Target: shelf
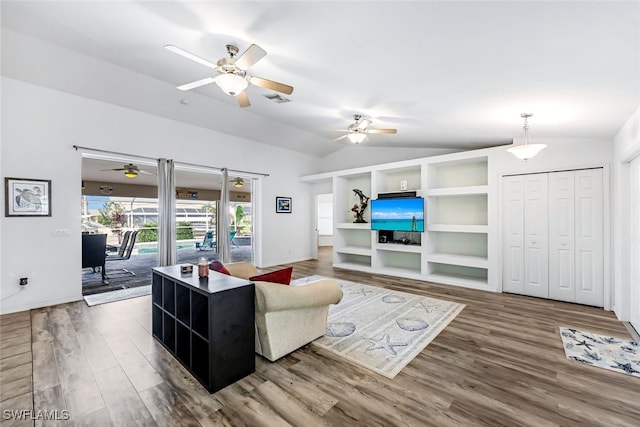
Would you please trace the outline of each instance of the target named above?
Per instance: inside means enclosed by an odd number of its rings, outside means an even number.
[[[426,256],[428,262],[433,262],[443,264],[457,265],[462,266],[478,268],[488,268],[488,261],[486,257],[463,255],[439,253],[434,253]]]
[[[342,246],[344,247],[335,248],[335,252],[338,253],[350,254],[366,256],[371,256],[372,252],[370,248],[361,247],[353,246]]]
[[[338,223],[337,225],[336,223],[336,228],[341,229],[351,229],[366,230],[370,230],[371,228],[371,224],[369,223]]]
[[[459,187],[439,188],[435,188],[429,189],[425,192],[426,196],[458,196],[476,194],[488,194],[488,185],[480,185],[478,186],[467,186]]]
[[[370,264],[367,264],[355,262],[339,262],[333,264],[334,269],[335,268],[340,268],[349,270],[353,270],[365,272],[371,272],[372,270]]]
[[[434,273],[426,276],[426,280],[431,282],[450,285],[453,285],[467,288],[485,290],[490,290],[486,279],[467,276],[458,275],[442,273]]]
[[[422,245],[413,245],[407,244],[407,245],[400,243],[383,243],[375,245],[375,250],[386,251],[404,252],[411,253],[422,253]]]
[[[466,233],[488,233],[488,225],[470,225],[448,224],[427,224],[427,231],[434,232],[443,232]]]
[[[399,267],[385,266],[380,269],[376,270],[376,274],[381,274],[393,276],[398,276],[418,279],[423,280],[425,279],[418,277],[421,273],[421,269],[419,267],[409,268]]]

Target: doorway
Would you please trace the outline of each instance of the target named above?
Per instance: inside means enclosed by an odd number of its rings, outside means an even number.
[[[316,194],[316,224],[317,248],[333,247],[333,194]]]

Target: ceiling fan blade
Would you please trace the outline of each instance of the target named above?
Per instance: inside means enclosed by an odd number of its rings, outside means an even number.
[[[247,94],[246,95],[246,91],[242,91],[237,95],[236,96],[237,101],[240,107],[245,108],[243,107],[248,107],[251,105]]]
[[[395,134],[397,133],[397,129],[370,129],[365,131],[367,132],[365,133],[372,134]]]
[[[342,136],[337,138],[330,141],[330,143],[334,143],[345,138],[347,138],[348,135],[344,135]]]
[[[260,47],[254,44],[253,44],[235,60],[235,65],[244,70],[245,70],[252,66],[266,55],[266,51],[265,51]]]
[[[209,77],[204,79],[203,79],[189,83],[182,85],[177,87],[177,89],[185,91],[209,84],[214,82],[215,81],[215,77]]]
[[[128,168],[114,168],[116,169],[112,169],[100,170],[101,171],[121,171],[128,170]]]
[[[248,81],[252,84],[269,89],[282,93],[289,95],[293,92],[294,88],[291,86],[270,80],[254,76],[250,76]]]
[[[356,128],[362,130],[366,129],[372,122],[371,120],[367,119],[363,119],[357,124]]]
[[[209,61],[189,52],[175,46],[171,45],[164,45],[165,49],[178,54],[208,67],[216,69],[218,66]]]
[[[151,175],[155,176],[156,174],[154,173],[142,170],[137,170],[137,172],[142,174]]]

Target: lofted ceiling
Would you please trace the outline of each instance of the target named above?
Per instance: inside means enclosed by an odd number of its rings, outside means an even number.
[[[108,101],[239,136],[323,157],[346,146],[349,142],[328,143],[346,129],[356,112],[373,121],[373,128],[398,128],[397,135],[372,135],[364,146],[468,149],[507,144],[521,136],[521,112],[535,113],[530,122],[533,138],[612,138],[640,104],[640,2],[578,1],[473,1],[342,1],[253,1],[163,1],[119,2],[2,1],[2,26],[14,32],[30,36],[135,73],[163,88],[155,97],[144,97],[134,89],[112,94]],[[174,87],[216,74],[211,69],[163,49],[169,43],[214,62],[226,55],[225,44],[236,44],[242,53],[253,42],[268,52],[265,57],[248,70],[250,74],[292,85],[295,89],[288,103],[276,103],[264,97],[274,92],[251,85],[247,90],[252,106],[243,109],[214,84],[183,93]],[[131,74],[104,71],[104,75],[91,75],[92,85],[83,85],[84,96],[100,99],[108,96],[99,90],[106,81]]]

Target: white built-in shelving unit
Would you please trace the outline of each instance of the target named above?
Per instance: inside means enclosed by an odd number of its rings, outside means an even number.
[[[489,283],[494,275],[489,274],[492,264],[489,249],[489,229],[488,201],[490,196],[488,155],[482,150],[451,154],[303,177],[302,181],[315,182],[331,179],[333,183],[334,205],[334,238],[333,261],[334,267],[396,276],[479,289],[495,290],[495,284]],[[355,215],[350,209],[360,201],[355,192],[356,187],[375,200],[382,193],[414,192],[425,200],[425,232],[395,232],[393,242],[408,238],[409,244],[379,242],[379,232],[371,229],[369,223],[360,224],[354,223]],[[365,219],[370,222],[370,207],[365,212]]]

